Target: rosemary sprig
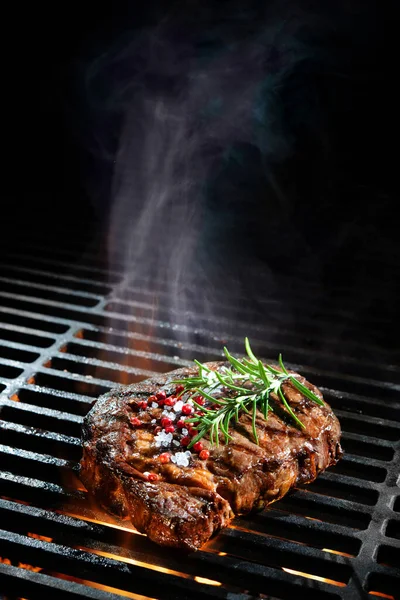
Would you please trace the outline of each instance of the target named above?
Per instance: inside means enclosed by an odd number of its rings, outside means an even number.
[[[274,393],[280,399],[288,414],[300,428],[306,428],[300,419],[296,416],[283,392],[282,386],[283,382],[288,381],[304,396],[318,404],[324,406],[323,401],[286,370],[280,353],[278,361],[280,369],[264,364],[253,354],[248,337],[245,341],[247,357],[240,360],[231,355],[225,346],[224,352],[229,364],[217,372],[196,360],[194,361],[199,367],[198,375],[174,381],[173,384],[180,384],[184,386],[183,394],[187,394],[188,399],[192,399],[193,403],[197,410],[196,414],[186,420],[190,422],[198,429],[198,433],[191,441],[189,448],[208,433],[212,444],[219,445],[219,434],[221,430],[226,444],[232,437],[229,432],[229,428],[232,418],[237,424],[241,412],[251,413],[252,431],[255,442],[259,443],[256,426],[257,408],[266,420],[273,409],[270,403],[270,394]],[[194,399],[198,394],[206,401],[205,405],[200,404]]]

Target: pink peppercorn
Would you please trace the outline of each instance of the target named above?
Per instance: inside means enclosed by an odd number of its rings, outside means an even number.
[[[161,420],[161,425],[164,429],[165,428],[169,426],[172,425],[172,421],[171,419],[167,417],[163,417]]]
[[[199,457],[201,460],[205,460],[209,458],[210,454],[208,450],[204,449],[200,452]]]
[[[191,439],[189,436],[186,436],[181,439],[181,445],[185,447],[190,443]]]
[[[165,432],[168,433],[173,433],[175,431],[175,427],[172,425],[165,427]]]
[[[177,400],[177,398],[173,396],[169,396],[165,401],[165,405],[170,406],[174,406],[176,404]]]
[[[203,449],[203,444],[199,441],[193,445],[194,452],[201,452]]]
[[[143,423],[136,417],[134,417],[130,419],[131,424],[136,427],[140,426]]]
[[[162,453],[159,457],[160,462],[164,464],[170,462],[170,458],[171,458],[169,453],[165,452],[166,453]]]
[[[159,478],[157,474],[153,473],[149,473],[148,477],[147,475],[147,480],[151,482],[157,481]]]
[[[182,413],[186,415],[190,415],[193,411],[193,407],[189,404],[184,404],[182,407]]]

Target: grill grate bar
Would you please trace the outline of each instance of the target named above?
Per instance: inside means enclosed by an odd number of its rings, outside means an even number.
[[[0,291],[0,297],[7,299],[11,299],[15,304],[19,301],[30,303],[33,305],[39,305],[45,307],[49,307],[63,309],[66,313],[68,310],[75,311],[81,313],[86,314],[88,307],[70,303],[66,302],[62,302],[54,300],[48,300],[39,296],[29,296],[25,294],[13,293],[6,292]]]
[[[94,401],[92,397],[83,395],[65,392],[55,389],[43,387],[31,384],[24,384],[19,387],[18,395],[13,396],[21,402],[34,406],[42,407],[54,406],[55,399],[60,410],[64,410],[69,414],[77,414],[82,416],[86,414],[91,407]]]
[[[35,338],[43,338],[44,340],[48,340],[53,341],[49,334],[38,329],[33,328],[29,327],[23,327],[16,325],[14,325],[0,321],[1,335],[1,339],[6,339],[3,337],[6,332],[17,334],[22,334],[22,336],[31,336]],[[22,344],[27,345],[33,348],[41,347],[43,346],[36,346],[33,344]],[[10,342],[16,341],[12,339],[10,340],[6,340]]]
[[[63,269],[70,274],[73,273],[81,273],[95,275],[100,283],[107,279],[111,280],[113,284],[121,282],[122,274],[115,270],[113,272],[109,272],[103,267],[90,266],[80,263],[79,264],[58,260],[54,258],[34,257],[25,254],[13,253],[8,253],[7,257],[8,263],[6,265],[13,266],[12,259],[16,262],[18,266],[25,263],[32,266],[32,268],[37,268],[38,265],[45,265],[50,271],[53,266],[57,273]],[[89,279],[94,279],[89,275]]]
[[[32,279],[33,282],[42,281],[49,281],[51,286],[56,280],[56,282],[66,282],[66,288],[81,291],[88,291],[91,289],[97,289],[99,294],[104,296],[109,294],[113,288],[105,282],[96,282],[91,279],[86,279],[83,277],[78,277],[64,273],[58,273],[40,269],[23,267],[16,265],[8,265],[3,263],[0,268],[0,272],[12,275],[15,273],[21,274],[25,279],[27,286]]]
[[[56,467],[59,469],[67,469],[78,473],[78,463],[68,460],[56,457],[49,454],[40,454],[40,453],[4,445],[0,443],[0,453],[10,458],[14,457],[19,459],[23,459],[27,461],[32,461],[32,463],[37,465],[41,463],[46,466]]]
[[[67,489],[57,484],[33,478],[20,475],[16,475],[10,472],[2,471],[0,477],[5,494],[4,495],[8,497],[13,497],[16,495],[21,499],[39,503],[40,504],[45,502],[50,504],[61,502],[72,504],[75,508],[87,503],[87,499],[86,494],[78,490],[72,489]]]
[[[101,367],[109,367],[118,370],[123,370],[129,373],[141,375],[143,379],[149,377],[157,373],[156,369],[142,369],[133,367],[126,365],[121,365],[121,363],[107,360],[107,361],[99,359],[83,357],[79,355],[67,352],[59,352],[53,355],[53,358],[58,358],[68,359],[77,363],[81,363]],[[171,369],[186,366],[192,366],[194,362],[186,360],[172,357],[168,359],[169,365],[165,364],[167,360],[165,356],[153,353],[139,352],[132,351],[125,354],[121,354],[121,360],[129,355],[150,360],[155,363],[161,362],[165,365],[164,371],[167,366]]]
[[[84,291],[79,291],[65,287],[61,287],[57,285],[46,285],[34,282],[0,276],[0,282],[7,284],[12,288],[25,288],[32,289],[36,291],[41,291],[45,294],[53,291],[55,296],[75,296],[78,299],[95,301],[84,305],[91,307],[99,301],[103,299],[103,294],[97,294]],[[60,279],[57,276],[57,281]]]
[[[22,434],[33,437],[37,439],[47,440],[53,444],[61,444],[73,449],[77,447],[80,448],[80,439],[62,434],[44,430],[40,430],[35,428],[19,424],[1,420],[2,430],[5,438],[6,432],[13,432],[17,434]]]
[[[365,436],[369,437],[369,429],[366,425],[373,425],[373,429],[376,435],[380,430],[381,434],[381,438],[395,441],[400,439],[400,423],[397,423],[391,420],[372,416],[354,413],[349,411],[335,410],[336,414],[343,420],[343,429],[346,431],[350,429],[348,425],[349,421],[356,419],[361,424],[361,429],[365,428],[364,433]]]
[[[325,509],[327,511],[340,511],[345,515],[353,512],[360,518],[365,517],[365,521],[369,523],[369,515],[371,511],[369,507],[363,504],[341,498],[335,498],[331,496],[326,496],[312,493],[303,489],[298,488],[288,497],[285,496],[280,502],[280,507],[286,510],[294,508],[294,512],[297,513],[299,508],[303,507],[311,511],[313,507],[321,510]],[[298,503],[297,510],[296,509],[296,503]]]
[[[247,530],[251,530],[270,535],[288,539],[302,543],[311,544],[310,531],[312,531],[312,545],[321,548],[334,548],[354,556],[358,554],[361,542],[354,534],[350,536],[348,527],[338,524],[333,524],[315,520],[311,521],[292,513],[287,513],[277,508],[270,507],[269,509],[261,513],[244,518],[239,517],[235,519],[236,528]]]
[[[78,600],[81,598],[86,598],[90,600],[122,600],[120,595],[92,588],[72,581],[68,581],[41,573],[34,572],[13,566],[0,563],[0,574],[4,587],[4,593],[8,595],[21,594],[25,597],[29,597],[29,600],[41,600],[46,597],[53,597],[55,588],[57,591],[57,598],[68,600]]]

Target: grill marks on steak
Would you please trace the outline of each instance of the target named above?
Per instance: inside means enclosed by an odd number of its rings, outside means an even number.
[[[154,419],[160,420],[162,409],[149,406],[139,414],[144,424],[141,428],[132,428],[131,419],[139,413],[138,402],[163,389],[169,394],[174,392],[173,379],[195,375],[197,368],[178,370],[138,384],[118,388],[101,397],[85,418],[83,428],[83,457],[81,463],[81,479],[103,507],[116,515],[129,518],[135,527],[159,544],[194,549],[199,547],[236,515],[259,509],[283,496],[292,486],[313,481],[320,472],[337,462],[341,455],[339,422],[328,405],[320,406],[304,397],[289,381],[283,384],[283,390],[293,409],[305,425],[305,430],[299,430],[289,418],[279,398],[272,395],[274,410],[266,421],[259,411],[256,420],[259,445],[253,439],[251,415],[242,412],[238,424],[229,428],[233,439],[226,445],[222,440],[219,447],[211,446],[208,438],[202,438],[203,446],[211,453],[207,461],[202,460],[192,451],[189,467],[183,467],[171,462],[162,465],[158,456],[167,449],[155,445]],[[151,484],[145,474],[150,471],[158,475],[159,480]],[[300,377],[300,381],[322,398],[320,391]],[[219,369],[224,363],[208,363],[209,368]],[[187,450],[172,446],[171,452]]]

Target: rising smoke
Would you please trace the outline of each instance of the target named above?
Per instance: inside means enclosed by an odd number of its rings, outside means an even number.
[[[155,25],[125,36],[123,43],[97,60],[90,73],[89,86],[102,78],[109,87],[107,102],[119,116],[119,137],[113,172],[109,243],[111,261],[118,255],[123,264],[124,279],[119,295],[144,286],[150,293],[154,318],[173,322],[183,333],[187,326],[207,327],[217,334],[232,334],[251,323],[264,325],[272,340],[268,307],[275,302],[286,310],[286,324],[289,328],[294,281],[288,286],[287,276],[312,277],[316,300],[321,293],[320,276],[323,253],[332,251],[329,244],[318,247],[317,240],[330,235],[329,224],[321,234],[315,226],[324,210],[329,221],[332,181],[331,136],[316,82],[324,69],[332,80],[344,78],[335,65],[336,56],[324,51],[321,41],[340,21],[341,17],[331,24],[328,15],[321,18],[307,5],[279,2],[262,9],[226,9],[211,13],[198,4],[189,2],[187,11],[168,14]],[[300,168],[309,175],[310,203],[305,203],[297,184],[304,186]],[[345,229],[335,232],[335,240],[340,239]],[[313,195],[312,187],[319,186],[318,193]],[[229,319],[223,318],[229,304]],[[315,173],[311,164],[315,156]]]

